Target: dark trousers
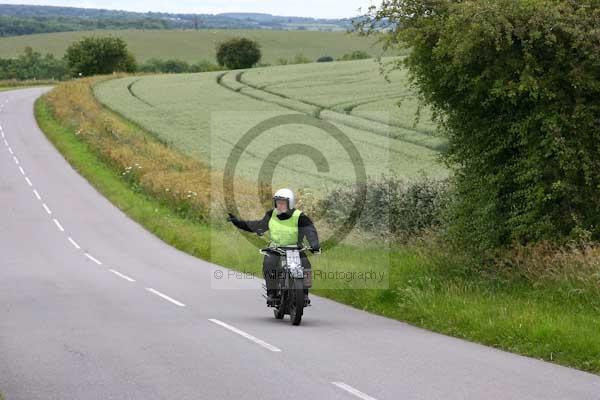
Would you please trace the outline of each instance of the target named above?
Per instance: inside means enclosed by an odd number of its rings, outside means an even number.
[[[267,290],[267,294],[273,294],[277,287],[278,274],[282,273],[280,262],[280,256],[268,254],[264,256],[263,263],[263,275],[266,282]],[[312,286],[312,267],[309,260],[303,252],[300,255],[302,266],[304,270],[304,289],[305,293],[308,293],[308,289]]]

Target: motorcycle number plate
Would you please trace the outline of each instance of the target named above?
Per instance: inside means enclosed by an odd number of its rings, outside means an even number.
[[[286,263],[289,270],[291,274],[294,278],[303,278],[303,269],[301,263],[300,256],[300,252],[297,250],[286,250]]]

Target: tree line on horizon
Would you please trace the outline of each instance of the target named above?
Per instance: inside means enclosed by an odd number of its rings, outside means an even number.
[[[71,44],[61,59],[49,54],[43,55],[27,46],[23,53],[15,58],[0,58],[0,80],[64,80],[86,76],[110,74],[115,72],[136,73],[193,73],[214,71],[228,69],[244,69],[256,66],[267,66],[270,64],[260,63],[262,56],[260,44],[256,41],[241,37],[233,38],[217,45],[216,54],[217,63],[207,60],[201,60],[195,63],[189,63],[183,60],[171,59],[164,60],[152,58],[142,63],[137,62],[134,55],[127,49],[127,43],[121,38],[109,36],[103,37],[91,37],[84,38]],[[311,60],[299,53],[292,60],[282,59],[277,60],[279,65],[335,61],[332,56],[323,56],[315,60]],[[371,58],[367,52],[357,50],[346,54],[337,61],[345,61]]]

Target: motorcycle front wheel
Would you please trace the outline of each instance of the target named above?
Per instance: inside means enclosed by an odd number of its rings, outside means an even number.
[[[300,325],[303,314],[304,304],[304,284],[302,279],[293,279],[292,287],[289,291],[290,295],[289,301],[290,301],[289,309],[290,307],[290,317],[292,325]]]
[[[285,310],[286,306],[285,305],[287,300],[287,296],[285,292],[284,291],[281,295],[281,299],[279,305],[277,305],[273,310],[275,319],[283,319],[285,315]]]

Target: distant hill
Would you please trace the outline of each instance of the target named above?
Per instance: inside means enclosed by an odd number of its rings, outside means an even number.
[[[283,16],[275,16],[270,14],[260,13],[222,13],[216,15],[236,19],[247,20],[270,23],[270,22],[285,23],[323,24],[330,24],[342,26],[349,26],[350,23],[349,19],[319,19],[307,17]]]
[[[321,19],[301,17],[286,17],[255,13],[191,14],[149,12],[145,13],[115,10],[95,9],[67,7],[0,4],[0,36],[14,36],[41,33],[98,30],[97,29],[208,29],[261,29],[286,30],[341,31],[346,30],[352,25],[348,19]]]

